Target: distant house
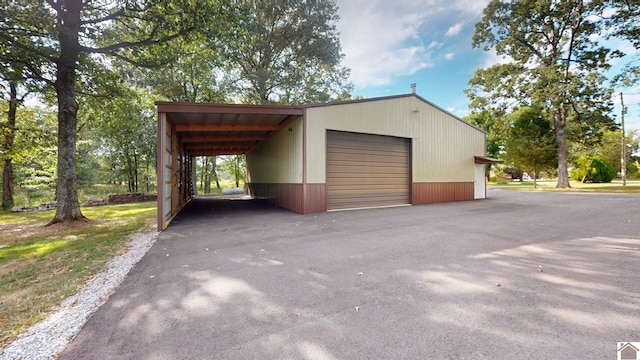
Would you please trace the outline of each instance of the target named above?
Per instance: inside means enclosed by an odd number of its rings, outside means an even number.
[[[158,228],[162,230],[193,195],[194,157],[236,154],[247,154],[247,191],[257,198],[265,199],[281,207],[303,214],[335,210],[481,199],[486,197],[485,164],[497,161],[485,156],[486,132],[413,93],[402,95],[352,101],[299,106],[208,104],[158,102]]]

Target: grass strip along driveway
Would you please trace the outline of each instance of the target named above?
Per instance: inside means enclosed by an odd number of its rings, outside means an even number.
[[[52,309],[64,299],[77,292],[90,277],[103,270],[104,266],[114,257],[125,251],[129,235],[149,227],[155,221],[156,209],[156,202],[141,203],[83,208],[83,213],[89,220],[81,222],[70,227],[60,224],[45,226],[54,214],[49,211],[18,213],[0,212],[0,305],[0,348],[15,338],[21,331],[46,317]]]

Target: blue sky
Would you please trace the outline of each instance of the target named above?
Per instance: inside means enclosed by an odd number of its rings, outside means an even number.
[[[351,69],[351,80],[355,87],[353,94],[368,98],[410,93],[410,83],[417,83],[417,94],[461,117],[468,114],[468,100],[463,91],[467,87],[475,69],[487,67],[501,61],[495,54],[472,48],[472,38],[475,23],[481,19],[482,12],[489,0],[337,0],[340,18],[338,26],[342,49],[345,56],[344,65]],[[633,88],[616,89],[625,93],[624,100],[629,110],[624,120],[628,128],[640,129],[640,85]],[[628,43],[617,43],[616,46],[627,52],[637,52]],[[619,95],[614,100],[619,122]],[[617,63],[615,67],[619,69],[622,63]]]

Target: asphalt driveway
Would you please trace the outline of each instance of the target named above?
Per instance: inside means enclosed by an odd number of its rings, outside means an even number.
[[[474,358],[507,359],[616,359],[616,342],[640,341],[640,195],[514,192],[490,189],[489,200],[301,215],[257,201],[217,201],[203,198],[191,202],[159,239],[112,297],[93,316],[63,354],[62,359],[462,359]]]

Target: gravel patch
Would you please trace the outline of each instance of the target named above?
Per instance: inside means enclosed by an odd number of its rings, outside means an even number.
[[[92,313],[100,307],[119,286],[133,267],[146,253],[160,235],[154,228],[152,231],[139,233],[132,236],[127,252],[114,258],[108,265],[106,270],[89,280],[81,291],[63,301],[59,308],[47,318],[26,330],[13,342],[5,347],[0,354],[0,360],[35,359],[54,359],[58,356],[81,329]]]

